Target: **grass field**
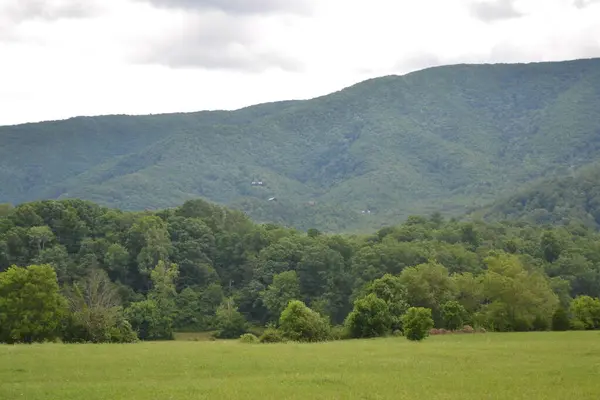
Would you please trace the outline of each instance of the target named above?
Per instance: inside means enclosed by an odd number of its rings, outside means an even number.
[[[600,399],[600,332],[570,332],[565,333],[529,333],[434,336],[421,343],[411,343],[402,338],[310,344],[249,345],[236,342],[206,342],[183,341],[126,345],[63,345],[59,344],[0,346],[0,399],[55,400],[105,400],[126,399],[130,400],[239,399],[505,399],[574,399]]]

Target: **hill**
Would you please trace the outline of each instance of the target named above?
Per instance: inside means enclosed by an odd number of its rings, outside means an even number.
[[[475,211],[471,215],[489,220],[518,219],[540,224],[560,224],[579,223],[596,229],[600,228],[600,188],[598,184],[600,180],[600,164],[594,163],[568,175],[543,180],[519,191],[513,195],[500,199],[491,205]]]
[[[315,99],[264,104],[230,112],[221,111],[163,115],[83,117],[60,121],[0,127],[0,201],[14,204],[37,199],[83,198],[128,210],[167,208],[197,197],[240,208],[258,221],[275,221],[305,229],[313,227],[328,231],[374,228],[404,219],[408,214],[421,214],[439,210],[452,215],[491,201],[537,179],[559,175],[598,159],[600,148],[600,59],[562,62],[506,65],[458,65],[432,68],[402,76],[390,76],[369,80],[332,94]]]

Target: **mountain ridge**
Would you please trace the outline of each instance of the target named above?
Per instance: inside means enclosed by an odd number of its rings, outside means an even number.
[[[494,201],[500,194],[516,190],[537,178],[561,175],[570,165],[583,166],[600,155],[600,122],[596,110],[600,109],[600,59],[524,64],[463,64],[435,67],[401,76],[393,75],[370,79],[315,99],[264,103],[228,111],[222,110],[140,116],[79,117],[61,121],[0,127],[0,176],[0,202],[18,203],[37,199],[78,197],[126,209],[165,208],[196,197],[239,207],[260,221],[277,221],[306,229],[310,227],[333,231],[376,227],[400,221],[410,214],[443,211],[453,215]],[[252,180],[265,180],[264,187],[251,186]],[[335,217],[320,214],[320,210],[335,210]],[[19,159],[20,154],[30,155],[25,162]],[[278,207],[268,198],[277,197]]]

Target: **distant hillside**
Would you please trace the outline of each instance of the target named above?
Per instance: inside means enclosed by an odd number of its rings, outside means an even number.
[[[76,118],[63,121],[0,127],[0,202],[20,203],[37,199],[78,197],[129,210],[173,206],[198,196],[242,209],[258,221],[275,221],[302,228],[316,227],[323,230],[349,230],[377,227],[402,220],[409,214],[422,214],[438,210],[454,215],[490,202],[534,180],[564,174],[600,157],[600,59],[563,62],[509,65],[459,65],[433,68],[401,76],[391,76],[369,80],[335,93],[311,100],[264,104],[230,112],[205,112],[148,116],[115,116]]]
[[[589,227],[600,228],[600,164],[593,164],[567,176],[548,179],[533,185],[510,196],[499,200],[490,206],[476,211],[472,215],[490,220],[513,219],[518,219],[541,224],[556,224],[581,223]]]

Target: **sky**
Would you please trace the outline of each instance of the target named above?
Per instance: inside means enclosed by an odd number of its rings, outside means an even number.
[[[139,0],[0,0],[0,125],[63,119],[81,115],[144,114],[239,108],[263,102],[317,97],[377,76],[407,73],[433,66],[461,63],[501,63],[555,61],[583,58],[600,57],[600,0]]]

